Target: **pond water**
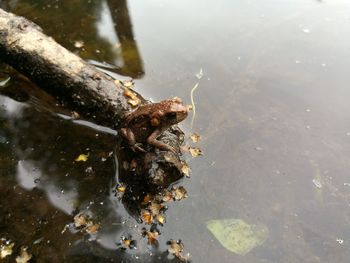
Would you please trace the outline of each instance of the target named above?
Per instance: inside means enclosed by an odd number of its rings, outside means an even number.
[[[57,106],[55,100],[4,65],[0,67],[1,80],[11,77],[9,85],[0,89],[0,238],[10,239],[15,244],[13,257],[21,246],[28,246],[36,262],[162,262],[179,261],[167,255],[167,240],[181,239],[192,262],[348,262],[350,257],[350,88],[350,3],[345,0],[324,1],[300,0],[265,0],[178,1],[156,0],[142,1],[2,0],[0,4],[2,8],[33,20],[65,47],[87,60],[111,63],[117,78],[135,80],[135,90],[154,101],[179,95],[189,105],[192,87],[199,83],[192,96],[197,110],[192,122],[192,115],[180,125],[187,135],[197,132],[203,137],[199,143],[188,143],[200,148],[204,155],[196,158],[186,157],[192,169],[192,177],[179,182],[188,190],[189,198],[170,204],[166,213],[167,222],[161,228],[157,246],[150,247],[139,233],[142,226],[110,191],[118,178],[114,150],[116,136],[114,131],[85,122],[73,121],[67,117],[67,110]],[[250,225],[265,226],[267,238],[243,256],[225,248],[207,228],[208,220],[240,219]],[[78,211],[88,211],[101,228],[95,236],[69,230],[64,227],[73,222],[73,215]],[[138,240],[138,249],[121,251],[116,246],[122,235],[129,235]],[[73,162],[81,154],[89,154],[88,162]]]

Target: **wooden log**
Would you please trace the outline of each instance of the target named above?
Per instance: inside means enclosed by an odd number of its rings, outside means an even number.
[[[0,59],[8,64],[35,82],[44,90],[55,97],[71,110],[76,111],[83,117],[98,124],[117,130],[120,124],[121,117],[133,109],[128,103],[128,98],[124,96],[125,89],[122,83],[99,71],[74,54],[70,52],[56,42],[52,38],[45,35],[39,26],[28,20],[0,9]],[[183,164],[178,154],[166,153],[160,153],[154,149],[146,154],[142,153],[136,155],[124,147],[118,147],[118,159],[121,169],[119,173],[123,175],[130,173],[124,164],[130,163],[133,158],[137,161],[137,169],[132,171],[142,175],[151,186],[164,187],[182,177],[181,168]],[[160,140],[172,145],[180,153],[179,147],[183,141],[183,133],[176,127],[172,127],[161,136]],[[142,102],[146,101],[137,93],[135,94]]]

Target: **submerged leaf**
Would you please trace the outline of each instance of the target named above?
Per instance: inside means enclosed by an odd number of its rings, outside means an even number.
[[[223,220],[211,220],[206,222],[206,226],[217,239],[224,247],[230,251],[240,255],[245,255],[255,247],[263,244],[267,238],[268,234],[268,229],[264,226],[250,225],[240,219],[225,219]]]
[[[0,247],[0,259],[3,259],[8,256],[12,254],[13,250],[12,250],[14,246],[14,243],[12,243],[7,241],[5,242],[3,243],[5,244],[1,244]]]
[[[16,257],[16,263],[25,263],[29,262],[32,257],[32,255],[31,254],[27,252],[27,248],[26,247],[22,247],[21,250],[20,255]]]

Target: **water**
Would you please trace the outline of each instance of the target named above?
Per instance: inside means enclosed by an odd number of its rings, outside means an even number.
[[[348,262],[350,235],[349,231],[350,193],[349,183],[350,129],[349,78],[350,56],[350,5],[346,0],[328,1],[272,1],[160,1],[27,1],[2,1],[2,5],[13,12],[28,17],[43,27],[44,31],[66,47],[86,59],[107,62],[116,65],[115,72],[121,78],[135,78],[137,92],[156,101],[177,95],[190,104],[190,90],[199,83],[194,95],[196,114],[191,128],[191,116],[181,125],[187,134],[198,132],[203,138],[197,145],[204,151],[204,156],[188,160],[193,172],[192,177],[181,182],[189,192],[189,198],[169,205],[166,224],[160,228],[159,246],[150,249],[137,231],[141,227],[124,206],[110,192],[117,176],[114,157],[108,154],[114,150],[115,134],[100,127],[90,128],[52,113],[65,111],[56,107],[54,100],[35,93],[41,100],[34,103],[29,97],[32,93],[30,84],[19,77],[0,98],[0,110],[1,214],[0,237],[10,238],[18,246],[27,245],[40,263],[47,259],[56,262],[168,262],[166,240],[181,239],[194,262]],[[242,219],[250,224],[267,226],[269,233],[267,240],[244,256],[237,255],[225,249],[206,228],[206,222],[213,219],[231,219]],[[68,231],[61,233],[65,225],[73,222],[72,214],[77,210],[91,212],[102,228],[98,235],[94,237]],[[140,242],[138,250],[117,251],[115,244],[123,234],[130,234]],[[90,153],[87,163],[75,163],[74,159],[81,153]],[[74,46],[76,41],[84,41],[83,49]],[[2,74],[15,76],[2,66]],[[199,79],[195,76],[202,70],[203,76]]]

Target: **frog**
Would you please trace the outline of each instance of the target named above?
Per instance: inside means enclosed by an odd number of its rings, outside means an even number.
[[[159,149],[160,150],[169,151],[176,153],[174,148],[156,139],[163,133],[163,132],[172,126],[184,120],[188,114],[188,107],[184,105],[181,99],[175,96],[174,98],[165,100],[155,103],[144,104],[140,106],[134,111],[123,116],[121,122],[122,126],[120,129],[121,136],[125,138],[133,150],[137,150],[143,152],[147,152],[139,145],[146,143]]]

